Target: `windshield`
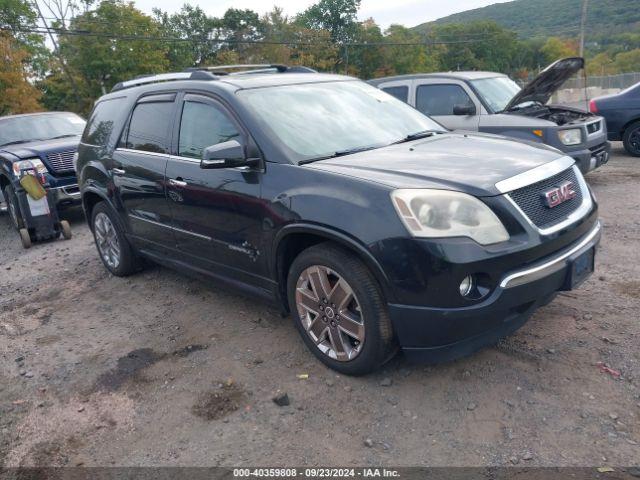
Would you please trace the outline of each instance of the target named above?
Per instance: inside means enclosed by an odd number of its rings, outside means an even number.
[[[69,136],[77,136],[81,134],[85,125],[85,121],[80,117],[71,113],[58,113],[54,114],[30,115],[25,116],[11,117],[0,119],[0,146],[15,143],[24,143],[36,140],[48,140],[53,138]]]
[[[410,135],[427,130],[446,131],[442,126],[401,101],[378,89],[359,81],[315,83],[242,90],[238,94],[263,123],[264,128],[271,131],[285,146],[294,160],[299,162],[333,155],[340,152],[384,146],[401,140]]]
[[[475,80],[470,81],[478,94],[491,109],[493,113],[503,111],[511,100],[521,89],[514,81],[507,77],[494,77]]]

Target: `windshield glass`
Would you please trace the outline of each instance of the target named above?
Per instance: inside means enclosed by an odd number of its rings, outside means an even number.
[[[85,125],[85,121],[80,117],[71,113],[57,113],[53,114],[31,115],[0,119],[0,146],[12,143],[25,143],[29,141],[40,140],[46,140],[58,137],[69,136],[77,136],[81,134]]]
[[[469,81],[493,112],[499,112],[505,109],[510,100],[521,90],[517,83],[507,77],[494,77]]]
[[[359,81],[315,83],[242,90],[239,95],[252,111],[256,113],[265,128],[283,143],[295,161],[309,160],[351,150],[380,147],[403,139],[409,135],[427,130],[446,131],[442,126],[401,101],[378,89]]]

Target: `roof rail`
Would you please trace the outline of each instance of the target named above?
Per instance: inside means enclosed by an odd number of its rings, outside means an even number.
[[[191,71],[187,72],[168,73],[152,75],[143,75],[131,80],[117,83],[112,89],[112,92],[143,85],[178,80],[214,80],[218,78],[217,76],[205,71]]]
[[[271,73],[317,73],[316,71],[308,67],[300,66],[289,66],[282,64],[233,64],[229,65],[224,65],[205,67],[195,67],[189,68],[185,71],[201,71],[214,72],[218,75],[243,75],[248,74]],[[230,72],[227,70],[236,70],[238,69],[245,69],[237,72]]]

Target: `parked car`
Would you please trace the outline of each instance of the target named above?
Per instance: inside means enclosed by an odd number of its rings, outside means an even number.
[[[631,155],[640,157],[640,82],[628,88],[617,94],[600,97],[591,100],[589,106],[592,113],[600,115],[606,119],[609,140],[616,141],[622,141],[625,149]]]
[[[85,125],[85,120],[75,114],[67,112],[48,112],[0,117],[0,189],[7,204],[10,216],[16,229],[22,228],[22,216],[16,194],[20,189],[19,180],[19,173],[29,161],[43,176],[53,194],[55,206],[59,209],[80,204],[80,195],[73,163],[80,137]]]
[[[595,249],[601,235],[596,202],[573,159],[550,147],[486,134],[450,132],[405,103],[359,80],[339,75],[304,73],[282,65],[224,75],[216,70],[159,75],[123,82],[96,102],[79,146],[78,171],[83,204],[102,262],[113,275],[124,276],[139,270],[141,258],[226,281],[245,290],[253,299],[266,298],[293,315],[296,326],[309,349],[327,366],[346,374],[363,374],[380,366],[400,348],[415,361],[442,361],[465,355],[518,329],[536,309],[550,301],[558,291],[574,289],[593,271]]]
[[[450,129],[477,131],[503,135],[533,142],[545,143],[558,149],[575,159],[583,174],[609,161],[610,144],[607,140],[607,125],[600,116],[576,108],[546,104],[564,82],[584,67],[584,60],[578,57],[562,59],[550,65],[522,89],[515,82],[505,75],[493,72],[462,71],[439,73],[404,75],[370,80],[370,83],[406,102]]]

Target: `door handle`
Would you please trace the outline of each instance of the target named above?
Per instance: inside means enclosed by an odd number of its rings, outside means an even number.
[[[115,175],[124,175],[126,173],[124,169],[114,168],[113,167],[112,172]]]
[[[182,180],[183,179],[169,179],[168,183],[173,186],[180,187],[185,187],[189,184],[187,182]]]

